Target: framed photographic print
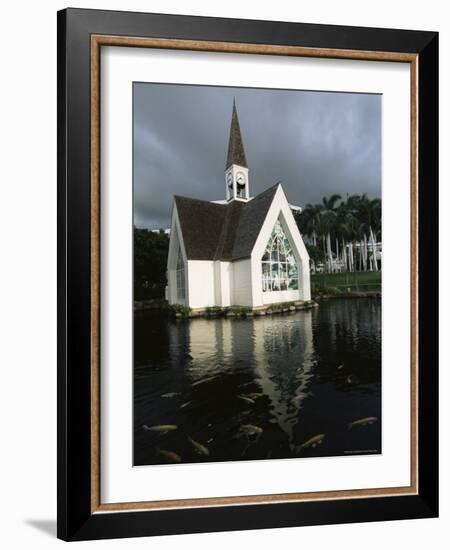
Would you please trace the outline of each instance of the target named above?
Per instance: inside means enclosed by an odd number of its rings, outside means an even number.
[[[380,29],[89,10],[69,9],[58,12],[58,207],[59,279],[58,420],[58,537],[74,540],[432,517],[438,514],[437,272],[438,36],[433,32]]]

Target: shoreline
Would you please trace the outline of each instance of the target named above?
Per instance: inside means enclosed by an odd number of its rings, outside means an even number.
[[[351,291],[349,292],[341,292],[333,294],[318,294],[314,296],[314,300],[319,301],[324,300],[344,298],[347,299],[366,298],[377,299],[381,299],[382,295],[381,291]]]
[[[341,292],[333,294],[317,294],[309,301],[299,301],[270,304],[256,308],[252,308],[243,306],[213,307],[196,310],[190,310],[184,306],[180,305],[168,305],[167,301],[163,299],[152,299],[137,301],[134,302],[134,316],[144,316],[158,313],[176,319],[182,319],[205,318],[209,319],[224,318],[241,318],[276,315],[288,313],[292,313],[297,311],[308,310],[318,307],[320,302],[335,299],[381,299],[381,291],[374,291],[358,292],[354,291],[352,292]]]

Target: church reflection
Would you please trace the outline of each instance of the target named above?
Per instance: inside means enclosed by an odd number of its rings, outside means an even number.
[[[310,385],[316,363],[314,356],[312,320],[313,311],[306,311],[293,314],[258,317],[243,320],[239,319],[195,319],[185,325],[189,352],[189,362],[186,367],[191,384],[195,386],[225,377],[236,381],[234,385],[236,393],[245,396],[248,389],[259,392],[267,398],[269,418],[263,420],[279,426],[287,435],[291,448],[294,444],[294,429],[299,419],[304,402],[311,396]],[[171,331],[176,340],[171,348],[180,350],[177,331]]]
[[[273,317],[261,319],[254,323],[254,342],[255,370],[263,391],[269,398],[271,402],[271,412],[280,428],[288,435],[290,447],[294,446],[294,429],[299,419],[300,412],[306,399],[311,395],[309,388],[310,382],[314,375],[314,367],[316,363],[314,356],[312,328],[312,311],[305,311],[287,318]],[[274,361],[273,357],[280,354],[284,356],[281,361]]]

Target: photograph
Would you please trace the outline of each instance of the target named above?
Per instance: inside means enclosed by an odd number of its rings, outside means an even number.
[[[284,21],[240,10],[222,14],[207,6],[192,14],[74,8],[60,9],[57,19],[57,364],[57,537],[68,542],[212,533],[235,536],[240,531],[282,529],[316,540],[319,527],[356,529],[361,525],[439,517],[438,465],[438,145],[439,33],[432,29],[433,17],[406,22],[404,10],[397,10],[401,29],[392,18],[392,6],[377,20],[367,13],[361,21],[331,3],[328,23],[319,15],[285,11]]]
[[[382,103],[382,94],[141,82],[133,82],[133,466],[193,463],[374,455],[382,453]]]

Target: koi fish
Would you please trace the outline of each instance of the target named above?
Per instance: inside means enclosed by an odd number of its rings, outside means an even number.
[[[245,432],[250,435],[259,434],[260,434],[264,431],[263,430],[261,427],[254,425],[250,424],[246,424],[241,426],[241,430]]]
[[[191,387],[194,387],[201,384],[210,382],[214,380],[217,376],[209,376],[211,377],[204,378],[196,381],[191,384]]]
[[[148,431],[162,433],[166,433],[177,429],[177,426],[173,424],[157,425],[153,426],[149,426],[145,424],[143,426],[144,431]]]
[[[377,421],[377,417],[371,416],[369,417],[361,418],[361,419],[351,422],[348,425],[348,429],[350,429],[354,426],[361,426],[370,425],[376,422]]]
[[[238,395],[238,399],[240,399],[248,403],[253,404],[255,403],[254,399],[251,398],[244,395]]]
[[[301,392],[292,399],[293,403],[298,404],[298,402],[300,402],[308,396],[310,395],[310,392]]]
[[[173,463],[181,463],[181,457],[176,453],[175,452],[161,449],[157,449],[158,454],[165,458],[168,462]]]
[[[253,392],[245,395],[245,397],[247,397],[254,400],[264,396],[264,393],[258,392]]]
[[[319,434],[315,436],[314,436],[306,441],[302,444],[300,445],[299,450],[303,449],[310,448],[310,447],[315,448],[316,446],[321,444],[325,437],[325,434]]]
[[[195,449],[198,454],[205,456],[209,456],[210,452],[208,448],[204,445],[196,441],[189,437],[188,438],[189,441]]]

